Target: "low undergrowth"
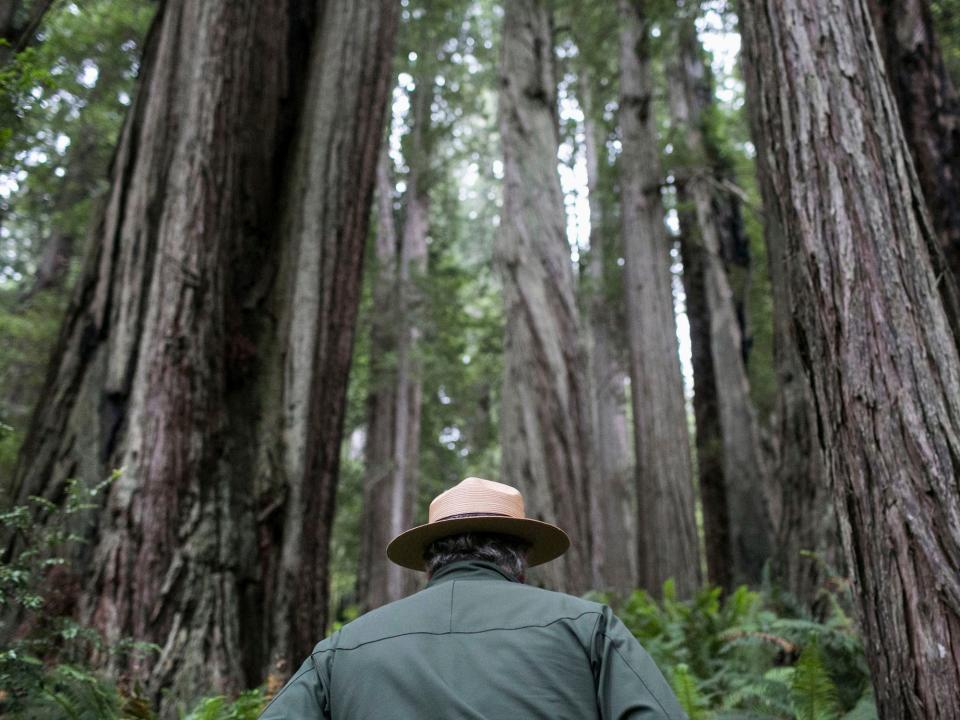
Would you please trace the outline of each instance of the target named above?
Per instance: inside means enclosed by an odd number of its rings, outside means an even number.
[[[663,587],[663,600],[657,603],[644,591],[637,591],[620,606],[618,614],[650,653],[669,680],[691,720],[720,720],[726,718],[749,718],[757,720],[869,720],[877,717],[869,674],[855,625],[834,593],[824,591],[826,618],[820,621],[796,612],[790,614],[775,609],[772,599],[780,594],[755,592],[743,587],[724,597],[719,588],[704,588],[692,600],[678,601],[672,582]]]
[[[672,583],[666,583],[660,602],[639,590],[621,603],[597,594],[594,599],[610,600],[629,629],[637,636],[665,673],[691,720],[753,719],[758,720],[869,720],[876,717],[867,668],[853,623],[834,594],[826,593],[827,616],[822,621],[780,609],[779,595],[740,588],[724,597],[718,588],[705,588],[690,600],[677,600]],[[3,636],[16,638],[0,649],[0,718],[43,720],[155,720],[156,707],[135,683],[110,677],[88,664],[91,657],[98,658],[97,667],[125,667],[134,655],[146,662],[158,647],[128,640],[108,646],[96,632],[72,620],[53,576],[65,572],[71,544],[82,542],[84,513],[99,508],[98,496],[111,480],[91,488],[72,482],[66,489],[67,500],[60,506],[35,497],[30,505],[0,512],[0,528],[11,549],[0,563],[0,614]],[[255,720],[277,688],[274,682],[269,689],[251,689],[235,697],[214,696],[200,700],[180,714],[182,720]]]

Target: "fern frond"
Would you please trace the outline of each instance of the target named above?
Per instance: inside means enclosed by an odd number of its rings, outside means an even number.
[[[825,668],[816,642],[808,645],[803,651],[796,665],[791,685],[791,698],[795,707],[795,712],[798,720],[835,720],[839,714],[836,688]]]
[[[698,720],[705,719],[704,709],[706,708],[706,702],[700,694],[696,678],[690,671],[687,665],[681,663],[675,667],[672,676],[672,683],[673,689],[681,705],[688,716],[689,720]]]

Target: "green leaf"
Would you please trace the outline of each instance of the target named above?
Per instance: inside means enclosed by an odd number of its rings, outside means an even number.
[[[795,708],[797,720],[835,720],[840,715],[837,700],[837,690],[824,667],[820,652],[816,642],[812,642],[804,648],[796,665],[791,684],[791,698]]]

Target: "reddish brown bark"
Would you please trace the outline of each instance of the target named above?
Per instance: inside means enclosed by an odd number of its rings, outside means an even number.
[[[171,0],[161,5],[148,36],[139,91],[123,130],[113,165],[109,197],[51,365],[44,394],[23,447],[18,475],[18,495],[41,494],[57,500],[68,476],[94,482],[121,466],[124,474],[112,487],[88,557],[75,558],[84,586],[80,612],[113,641],[125,636],[159,643],[162,653],[142,666],[124,668],[164,695],[163,716],[174,713],[173,703],[216,691],[232,692],[261,682],[269,658],[294,666],[325,631],[327,549],[361,261],[384,109],[396,7],[388,3],[327,2],[314,39],[311,6],[298,0]],[[310,252],[323,250],[324,264],[311,277],[303,274]],[[339,93],[333,112],[317,100]],[[303,390],[291,401],[288,389]]]
[[[504,390],[501,416],[502,478],[524,490],[529,515],[559,524],[571,536],[572,546],[562,560],[545,566],[539,577],[553,587],[581,593],[589,587],[591,576],[591,537],[589,525],[589,454],[592,441],[587,367],[581,341],[579,313],[574,295],[572,266],[564,226],[565,212],[556,162],[558,140],[552,16],[543,0],[518,0],[505,6],[500,66],[499,125],[504,156],[503,205],[495,252],[498,269],[503,280],[506,321]]]
[[[824,14],[815,0],[742,0],[741,11],[746,79],[766,205],[784,240],[782,258],[789,272],[792,319],[801,366],[811,383],[816,410],[818,442],[823,451],[855,591],[880,714],[884,718],[960,718],[960,518],[960,362],[930,252],[939,250],[910,156],[864,0],[843,4]]]

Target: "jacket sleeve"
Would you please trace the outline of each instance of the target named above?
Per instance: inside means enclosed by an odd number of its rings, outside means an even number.
[[[598,706],[602,720],[688,720],[669,685],[650,656],[640,644],[608,607],[605,606],[594,633],[593,660],[597,682]]]
[[[259,720],[329,720],[330,716],[328,688],[329,682],[327,657],[331,654],[328,642],[324,641],[319,644],[299,669],[276,695],[260,716]]]

